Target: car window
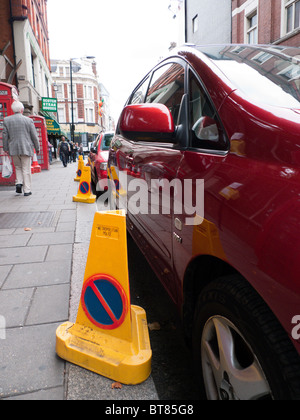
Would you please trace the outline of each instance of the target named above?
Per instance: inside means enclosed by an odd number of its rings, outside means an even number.
[[[215,110],[205,91],[198,80],[192,72],[190,72],[189,82],[190,98],[190,120],[191,146],[194,148],[198,148],[214,150],[227,150],[227,143],[225,134],[222,128]]]
[[[172,63],[163,66],[154,72],[147,95],[146,100],[147,103],[160,103],[166,105],[169,109],[173,117],[175,123],[177,126],[180,107],[184,93],[184,68],[180,64]]]
[[[147,91],[147,90],[149,83],[149,76],[137,89],[134,93],[132,97],[131,96],[130,104],[140,104],[145,102],[145,98]]]
[[[101,150],[104,151],[108,151],[110,148],[111,142],[114,136],[114,134],[105,134],[101,144]]]

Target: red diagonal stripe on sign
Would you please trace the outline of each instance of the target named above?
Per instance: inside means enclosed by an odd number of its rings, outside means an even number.
[[[117,323],[118,321],[115,316],[110,307],[102,295],[97,288],[94,283],[91,285],[92,289],[99,300],[106,311],[113,322],[113,323]]]

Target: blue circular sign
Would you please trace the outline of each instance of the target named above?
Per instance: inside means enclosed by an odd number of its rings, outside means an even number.
[[[123,322],[128,310],[127,299],[126,293],[118,282],[110,276],[104,275],[95,275],[87,281],[82,292],[81,302],[85,313],[91,322],[95,325],[103,329],[114,329],[119,327]]]
[[[90,186],[89,183],[85,182],[83,182],[81,183],[79,188],[81,193],[84,194],[88,194],[90,190]]]

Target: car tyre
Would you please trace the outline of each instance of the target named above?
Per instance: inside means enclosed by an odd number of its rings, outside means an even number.
[[[213,281],[203,290],[198,299],[195,312],[193,332],[193,353],[197,374],[203,392],[209,400],[246,400],[251,399],[296,400],[300,399],[300,358],[286,333],[266,304],[251,286],[242,277],[233,275]]]

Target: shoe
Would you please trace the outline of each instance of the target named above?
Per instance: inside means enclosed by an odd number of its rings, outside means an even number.
[[[32,192],[28,192],[30,193],[24,193],[24,196],[28,196],[32,195]]]
[[[17,194],[21,194],[22,193],[22,189],[23,185],[21,184],[17,184],[16,187],[16,192]]]

